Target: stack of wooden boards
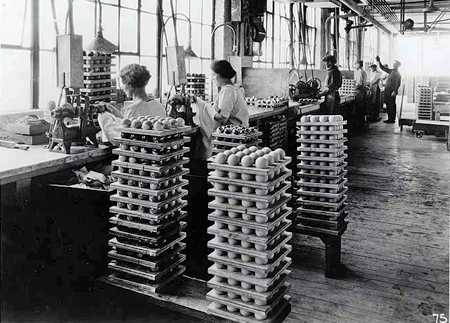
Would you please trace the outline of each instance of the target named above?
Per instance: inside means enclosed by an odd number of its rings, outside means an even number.
[[[288,136],[287,127],[287,118],[283,115],[277,115],[270,118],[267,118],[261,121],[260,120],[259,128],[263,134],[261,138],[262,140],[262,145],[274,149],[278,148],[287,149],[287,134]]]
[[[201,74],[189,73],[187,75],[187,82],[185,86],[185,92],[193,96],[202,98],[204,101],[206,98],[206,78],[205,74]]]
[[[231,125],[219,127],[212,135],[213,139],[213,146],[212,151],[213,155],[243,144],[247,147],[258,146],[262,141],[258,138],[263,134],[254,127],[244,127]]]
[[[433,102],[433,97],[432,88],[428,86],[424,85],[418,85],[416,91],[416,115],[418,120],[432,120]]]
[[[188,192],[182,188],[189,183],[181,178],[190,172],[182,166],[190,161],[182,156],[190,150],[182,145],[186,142],[182,135],[191,128],[184,126],[173,126],[162,131],[127,128],[122,128],[119,148],[113,150],[114,154],[119,155],[119,159],[112,162],[117,168],[112,174],[117,181],[111,185],[118,191],[110,199],[118,204],[109,208],[112,215],[109,222],[116,226],[110,229],[110,234],[114,237],[108,242],[112,249],[108,254],[110,261],[108,267],[112,272],[106,280],[113,285],[143,293],[157,293],[166,285],[185,271],[183,264],[186,257],[181,252],[186,248],[182,241],[186,235],[183,231],[187,223],[181,222],[187,213],[181,210],[187,203],[182,199]]]
[[[326,246],[326,257],[327,267],[325,273],[327,277],[335,277],[340,271],[340,256],[341,236],[347,228],[346,215],[347,186],[346,169],[347,164],[345,160],[348,156],[344,153],[347,148],[344,144],[347,139],[343,136],[347,131],[343,126],[347,124],[340,115],[332,116],[324,115],[318,116],[303,116],[297,124],[298,145],[297,168],[297,196],[295,232],[320,237]]]
[[[81,89],[81,93],[87,96],[90,102],[101,101],[107,102],[111,101],[112,94],[115,90],[114,80],[111,75],[115,72],[111,69],[114,65],[111,60],[116,57],[109,54],[91,53],[87,54],[85,52],[83,57],[84,61],[84,88]]]
[[[215,186],[207,192],[215,199],[209,203],[209,208],[215,210],[207,218],[215,223],[207,229],[214,237],[207,246],[215,250],[207,258],[214,263],[207,272],[215,277],[208,281],[208,287],[213,289],[205,296],[212,302],[208,308],[208,313],[237,322],[281,322],[290,311],[288,291],[291,285],[286,281],[290,273],[288,269],[292,261],[287,257],[292,248],[288,243],[292,236],[287,230],[291,223],[287,218],[293,211],[286,206],[291,197],[285,192],[291,185],[285,180],[293,173],[285,167],[290,163],[291,158],[285,156],[284,151],[278,150],[278,156],[266,147],[248,154],[248,149],[242,149],[241,163],[232,162],[234,166],[219,160],[221,154],[211,158],[207,168],[213,170],[207,180]],[[255,166],[243,166],[249,158],[256,158]],[[268,163],[257,161],[262,158],[267,159]],[[238,152],[227,157],[239,156]]]

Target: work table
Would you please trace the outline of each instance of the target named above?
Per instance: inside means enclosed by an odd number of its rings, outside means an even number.
[[[28,151],[23,150],[0,147],[0,185],[6,184],[61,170],[79,166],[92,162],[108,158],[111,154],[111,148],[100,144],[99,148],[91,147],[71,147],[72,154],[66,154],[58,152],[52,152],[47,150],[44,145],[30,146]]]

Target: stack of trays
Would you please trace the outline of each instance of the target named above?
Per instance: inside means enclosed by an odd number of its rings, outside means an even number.
[[[186,93],[190,94],[190,95],[202,98],[204,101],[206,98],[206,78],[205,74],[200,74],[188,73],[187,76],[187,82],[185,88]]]
[[[346,123],[340,115],[330,116],[303,116],[300,122],[297,122],[298,129],[297,186],[297,199],[296,228],[303,232],[320,233],[339,236],[345,231],[348,223],[344,220],[347,215],[345,202],[347,198],[346,193],[348,189],[345,185],[347,182],[345,169],[348,164],[344,161],[348,156],[344,153],[347,148],[344,144],[346,140],[343,135],[348,131],[343,128]]]
[[[263,133],[262,138],[262,145],[268,147],[272,149],[280,148],[285,149],[287,148],[287,118],[283,115],[278,115],[260,122],[260,129]]]
[[[115,72],[111,70],[111,67],[116,66],[111,62],[115,57],[110,54],[101,54],[92,52],[88,54],[84,53],[83,59],[84,61],[84,87],[80,90],[82,94],[88,96],[90,102],[101,101],[107,102],[111,101],[112,94],[115,90],[114,80],[112,76]]]
[[[428,86],[427,86],[422,85],[417,87],[416,94],[416,111],[417,119],[424,120],[432,120],[432,108],[433,98],[432,89]]]
[[[208,281],[208,287],[213,289],[205,296],[212,302],[208,308],[208,313],[237,322],[266,322],[281,321],[290,310],[288,293],[291,285],[286,281],[290,273],[288,269],[292,261],[287,257],[292,248],[288,243],[293,235],[286,231],[292,223],[287,218],[293,211],[286,206],[291,197],[285,192],[291,185],[285,180],[293,173],[285,167],[290,163],[291,158],[287,157],[281,148],[273,152],[267,147],[260,150],[248,149],[234,153],[220,153],[211,159],[208,168],[212,170],[207,180],[215,186],[207,192],[215,198],[208,206],[214,210],[207,218],[215,223],[207,229],[214,237],[207,246],[215,250],[207,258],[214,263],[207,272],[215,277]]]
[[[106,280],[113,285],[143,293],[157,293],[166,285],[184,272],[185,268],[182,264],[186,258],[181,252],[186,248],[182,241],[187,235],[182,231],[187,224],[181,220],[187,215],[182,209],[187,203],[181,199],[188,194],[183,188],[189,183],[181,177],[189,173],[183,166],[189,160],[182,157],[190,149],[182,147],[184,143],[183,134],[191,128],[181,125],[160,131],[129,128],[122,128],[119,148],[113,150],[114,154],[119,155],[119,159],[112,163],[118,170],[113,171],[112,175],[117,181],[111,185],[118,192],[110,198],[118,204],[109,209],[113,215],[109,221],[115,226],[110,229],[110,234],[114,237],[108,242],[112,249],[108,254],[110,260],[108,267],[112,272]]]
[[[283,107],[288,105],[288,99],[281,97],[276,96],[272,96],[264,99],[259,99],[255,97],[246,97],[245,99],[248,106],[251,106],[259,108],[276,108]]]
[[[261,139],[258,138],[263,134],[254,127],[244,127],[238,126],[228,125],[226,126],[221,126],[212,134],[213,138],[213,147],[212,151],[213,155],[238,146],[243,145],[246,147],[257,146],[261,143]]]
[[[339,89],[339,93],[342,95],[355,95],[356,89],[356,81],[353,79],[343,79],[341,88]]]

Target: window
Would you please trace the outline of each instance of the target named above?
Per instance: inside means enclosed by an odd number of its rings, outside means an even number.
[[[3,0],[2,15],[1,47],[2,61],[0,113],[9,110],[30,110],[32,89],[30,82],[31,68],[31,41],[32,37],[31,18],[31,3],[38,3],[39,13],[40,52],[38,63],[40,75],[39,80],[39,107],[45,107],[49,100],[57,101],[59,94],[56,77],[56,33],[50,0],[33,1],[27,0]],[[117,74],[124,65],[131,63],[138,63],[147,66],[152,76],[146,90],[154,93],[158,87],[157,80],[162,77],[163,92],[168,90],[165,61],[163,57],[162,76],[158,75],[159,56],[157,42],[158,23],[157,0],[102,0],[102,22],[104,38],[118,46],[115,70]],[[192,49],[199,56],[199,60],[186,61],[187,72],[196,73],[208,73],[210,61],[210,35],[212,30],[213,8],[213,0],[173,0],[175,13],[186,15],[192,22]],[[96,28],[96,7],[95,0],[75,0],[74,5],[74,24],[75,34],[82,35],[84,47],[94,39]],[[55,12],[60,34],[64,34],[66,29],[64,25],[67,9],[67,1],[55,1]],[[186,46],[188,42],[188,23],[186,18],[180,15],[177,18],[177,32],[180,45]],[[172,18],[166,25],[169,45],[174,45],[174,36]],[[163,9],[164,22],[172,14],[169,1],[163,0]],[[164,39],[163,48],[167,45]]]

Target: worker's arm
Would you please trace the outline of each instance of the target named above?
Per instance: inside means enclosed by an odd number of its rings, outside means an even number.
[[[380,59],[379,56],[376,56],[376,60],[379,64],[380,69],[386,73],[389,74],[392,70],[386,67],[385,68],[383,64],[382,64]]]
[[[107,111],[111,113],[115,116],[119,118],[124,118],[123,114],[116,108],[110,103],[105,103],[105,104]]]
[[[220,125],[224,125],[227,122],[234,107],[234,101],[235,95],[232,88],[230,88],[224,87],[219,94],[218,106],[216,108],[217,113],[215,114],[214,118]]]

